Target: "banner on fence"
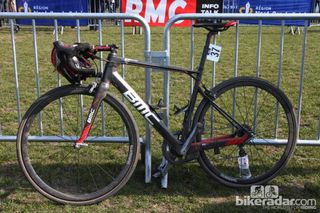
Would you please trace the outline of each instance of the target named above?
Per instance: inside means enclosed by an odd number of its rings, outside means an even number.
[[[16,4],[18,12],[27,13],[38,12],[45,13],[56,12],[77,13],[88,12],[88,7],[87,0],[54,0],[56,1],[48,0],[17,0]],[[51,19],[38,19],[35,24],[42,26],[53,26],[55,22]],[[58,25],[67,26],[76,26],[76,20],[70,20],[62,19],[58,21]],[[31,25],[31,20],[23,19],[17,19],[17,24],[27,25]],[[80,19],[80,25],[84,26],[89,24],[87,19]]]
[[[164,26],[169,19],[175,15],[185,13],[195,13],[196,9],[196,1],[192,0],[122,0],[121,5],[121,12],[123,13],[136,14],[144,17],[150,26]],[[187,20],[185,21],[180,21],[175,24],[175,26],[190,26],[192,22]],[[125,26],[137,26],[140,24],[132,20],[125,20]]]
[[[223,11],[229,13],[309,13],[313,10],[313,0],[238,0],[165,0],[121,0],[121,12],[124,13],[136,14],[144,17],[150,26],[164,26],[167,21],[174,15],[185,13],[220,13]],[[304,25],[304,20],[287,20],[284,24],[289,25],[299,26]],[[178,21],[174,26],[191,26],[191,21]],[[262,24],[271,25],[280,25],[281,21],[265,20]],[[136,26],[140,24],[132,20],[125,20],[125,26]],[[251,20],[243,20],[239,23],[252,24],[257,24],[259,21]]]
[[[223,12],[223,0],[197,0],[196,3],[196,13],[208,14],[221,13]],[[197,20],[197,23],[202,22],[200,23],[208,22],[212,22],[219,21],[221,20],[215,20],[205,19],[207,20],[200,19],[202,20]]]
[[[227,0],[224,4],[228,3],[230,5],[224,5],[225,10],[228,10],[237,13],[272,13],[308,13],[312,12],[314,2],[311,0],[253,0],[239,0],[231,2],[231,0]],[[286,20],[285,24],[291,26],[300,26],[304,25],[304,20]],[[261,23],[268,25],[280,25],[281,23],[280,21],[266,20]],[[256,24],[259,22],[255,20],[241,20],[240,23],[252,24]]]

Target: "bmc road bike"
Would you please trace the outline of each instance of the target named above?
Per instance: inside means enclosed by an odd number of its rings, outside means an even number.
[[[182,164],[196,159],[203,169],[213,178],[223,184],[233,187],[247,187],[254,184],[263,184],[275,177],[287,164],[295,148],[297,133],[295,115],[290,101],[282,91],[267,81],[254,77],[237,77],[224,81],[212,89],[208,89],[202,81],[205,61],[210,49],[210,41],[212,36],[233,26],[237,22],[226,22],[228,23],[196,24],[195,27],[202,27],[208,30],[206,40],[198,69],[194,70],[143,62],[131,59],[118,57],[116,45],[93,46],[86,43],[77,43],[73,45],[66,45],[59,41],[54,42],[54,48],[52,52],[52,62],[60,73],[72,83],[49,91],[36,100],[26,112],[20,124],[17,136],[17,155],[24,174],[35,189],[48,198],[59,203],[79,205],[87,205],[97,203],[118,192],[127,182],[135,169],[138,159],[140,142],[137,125],[132,115],[124,103],[111,94],[109,89],[112,84],[127,100],[164,139],[162,147],[163,156],[172,164]],[[160,69],[185,74],[194,79],[193,89],[187,106],[177,109],[176,113],[184,112],[184,117],[181,130],[173,133],[168,128],[157,113],[155,107],[145,103],[128,83],[120,75],[117,68],[121,64]],[[89,58],[107,61],[102,73],[92,68]],[[82,80],[95,76],[96,82],[90,85],[82,85]],[[95,54],[100,51],[109,51],[107,59],[100,58]],[[109,138],[107,143],[101,138]]]

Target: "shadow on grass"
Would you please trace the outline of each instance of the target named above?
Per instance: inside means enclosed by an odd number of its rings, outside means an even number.
[[[197,163],[192,163],[181,166],[171,166],[169,169],[169,174],[168,189],[160,189],[160,179],[152,179],[151,183],[145,185],[144,178],[144,167],[140,161],[133,175],[129,181],[118,193],[118,195],[130,196],[132,195],[145,196],[149,196],[154,199],[160,196],[175,197],[175,196],[192,197],[198,197],[216,199],[228,197],[249,195],[250,191],[248,188],[238,189],[226,187],[210,178],[200,167]],[[33,197],[30,198],[30,202],[27,200],[12,199],[9,195],[16,193],[23,193],[36,192],[28,182],[22,173],[19,165],[15,162],[0,164],[0,202],[6,202],[10,201],[17,204],[32,203],[36,203],[40,200],[33,200]],[[320,186],[315,183],[308,184],[305,184],[303,191],[296,196],[306,195],[306,197],[319,197],[320,190]],[[284,192],[284,195],[289,196],[299,190],[296,186],[280,186],[280,190]],[[303,176],[308,176],[315,174],[319,171],[319,166],[309,168],[303,168],[303,172],[298,175]],[[301,170],[302,168],[294,166],[290,166],[281,174],[294,174],[296,170]],[[229,203],[226,201],[221,204],[220,208],[222,209],[226,208],[230,205],[234,205],[234,203]],[[209,212],[217,206],[216,202],[213,206],[207,206]],[[205,212],[208,210],[206,209],[202,209],[198,211]],[[42,201],[51,202],[43,198]]]

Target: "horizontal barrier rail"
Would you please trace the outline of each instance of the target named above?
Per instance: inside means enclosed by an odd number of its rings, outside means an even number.
[[[139,22],[142,26],[145,31],[145,49],[146,51],[150,51],[151,47],[150,39],[151,37],[151,33],[150,28],[148,24],[145,19],[138,15],[131,14],[113,13],[22,13],[4,12],[0,12],[0,18],[15,19],[88,19],[118,19],[122,20],[127,19],[133,19]]]
[[[28,139],[28,141],[37,142],[44,142],[42,141],[51,142],[73,142],[78,140],[79,138],[79,136],[29,136]],[[101,137],[95,136],[88,136],[86,140],[88,142],[101,142],[120,143],[128,143],[129,140],[128,137],[115,137],[99,136]],[[16,140],[16,136],[2,136],[1,138],[0,136],[0,141],[14,141]]]

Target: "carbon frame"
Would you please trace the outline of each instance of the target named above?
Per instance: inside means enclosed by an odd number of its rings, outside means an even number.
[[[117,57],[116,50],[111,50],[108,56],[107,63],[102,74],[101,81],[96,94],[91,105],[86,122],[79,139],[75,145],[76,147],[87,146],[84,142],[88,135],[97,113],[100,105],[104,97],[106,96],[110,83],[116,87],[124,96],[140,113],[160,134],[164,138],[165,138],[172,147],[178,154],[185,155],[190,147],[198,128],[198,125],[192,123],[192,117],[198,93],[199,93],[210,102],[213,107],[233,125],[238,129],[243,129],[249,136],[251,133],[224,111],[224,110],[214,103],[214,98],[210,91],[205,88],[205,92],[201,89],[200,85],[204,68],[205,61],[209,46],[211,37],[216,32],[209,32],[205,44],[199,66],[198,71],[191,70],[172,66],[166,66],[138,61],[131,59]],[[188,75],[195,79],[195,82],[189,105],[184,117],[181,141],[173,134],[161,120],[157,114],[149,105],[145,103],[128,83],[121,77],[117,71],[118,64],[124,64],[136,66],[160,69],[170,71],[183,73]],[[227,144],[231,141],[234,136],[230,135],[225,137],[225,139],[219,138],[220,145]],[[213,138],[208,142],[213,143],[216,139]],[[238,143],[230,143],[234,145]]]

